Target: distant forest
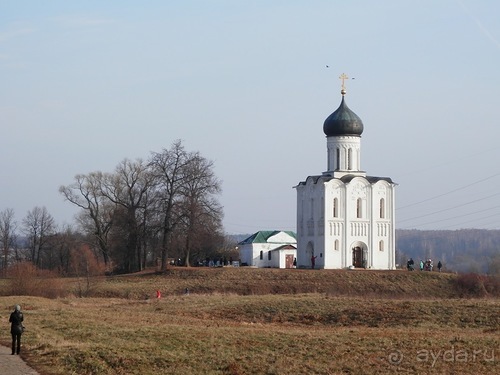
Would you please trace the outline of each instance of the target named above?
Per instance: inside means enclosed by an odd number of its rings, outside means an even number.
[[[444,264],[444,269],[449,271],[500,274],[500,230],[467,229],[459,230],[436,230],[432,231],[414,230],[396,230],[396,262],[402,265],[406,265],[406,260],[411,257],[415,260],[416,264],[422,259],[432,259],[435,266],[439,260]]]

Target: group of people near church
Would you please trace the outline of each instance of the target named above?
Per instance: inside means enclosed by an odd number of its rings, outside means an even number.
[[[433,269],[433,263],[431,259],[429,259],[424,262],[423,260],[420,260],[420,271],[432,271]],[[407,270],[409,271],[413,271],[414,269],[414,260],[410,257],[407,262]],[[441,272],[442,267],[442,263],[440,260],[437,265],[438,271]]]

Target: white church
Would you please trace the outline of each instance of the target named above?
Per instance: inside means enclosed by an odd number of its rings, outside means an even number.
[[[332,269],[361,268],[384,270],[395,269],[395,183],[388,177],[368,176],[361,168],[361,135],[363,131],[363,124],[360,118],[346,106],[344,81],[348,77],[342,74],[342,99],[339,107],[325,121],[323,127],[327,142],[327,171],[319,175],[309,176],[295,187],[297,192],[297,267]]]

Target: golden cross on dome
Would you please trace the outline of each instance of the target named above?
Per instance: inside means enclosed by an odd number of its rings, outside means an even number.
[[[341,73],[343,74],[338,78],[342,81],[341,90],[342,95],[344,95],[346,93],[345,84],[345,80],[349,79],[349,78],[345,73]]]

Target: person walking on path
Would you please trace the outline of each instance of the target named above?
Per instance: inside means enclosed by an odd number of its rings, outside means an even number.
[[[16,305],[14,310],[11,314],[9,320],[11,324],[12,346],[12,355],[16,354],[20,354],[21,341],[21,337],[24,329],[23,323],[22,323],[24,319],[23,314],[19,305]]]

